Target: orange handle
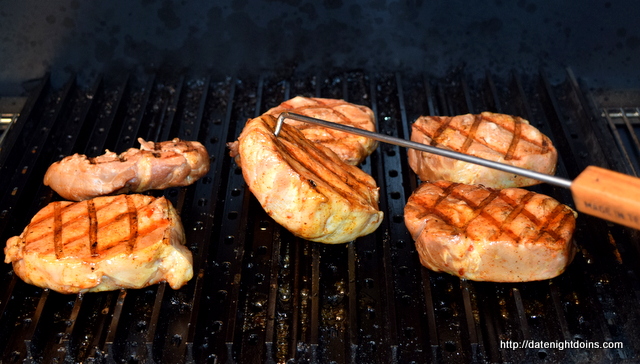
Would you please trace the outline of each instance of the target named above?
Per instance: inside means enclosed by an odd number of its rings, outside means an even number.
[[[578,211],[640,230],[640,179],[632,176],[594,166],[588,166],[572,183],[570,189]]]

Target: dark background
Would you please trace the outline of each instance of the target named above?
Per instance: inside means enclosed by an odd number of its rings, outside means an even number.
[[[425,73],[437,77],[446,75],[453,70],[463,68],[472,77],[483,77],[487,70],[499,74],[512,71],[536,72],[542,67],[552,78],[568,67],[590,86],[620,89],[640,87],[640,6],[636,0],[604,1],[593,0],[573,1],[494,0],[484,2],[450,1],[400,1],[292,0],[270,1],[243,0],[219,1],[174,1],[162,0],[126,1],[36,0],[18,1],[0,0],[0,96],[22,94],[25,81],[39,78],[50,72],[54,82],[61,82],[76,72],[81,79],[90,79],[100,73],[123,70],[138,72],[142,70],[205,72],[215,76],[251,74],[267,71],[280,73],[311,72],[315,70],[355,69]]]

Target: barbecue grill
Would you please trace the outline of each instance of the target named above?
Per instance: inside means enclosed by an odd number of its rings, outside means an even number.
[[[632,174],[639,169],[637,140],[631,132],[640,120],[637,108],[613,107],[611,97],[584,91],[569,68],[564,81],[553,85],[542,71],[532,78],[513,72],[506,80],[489,74],[480,82],[470,82],[463,72],[443,80],[399,73],[369,73],[357,70],[284,79],[268,74],[254,78],[214,78],[167,74],[101,76],[89,87],[80,87],[73,77],[57,89],[46,76],[31,92],[20,114],[5,136],[0,153],[2,160],[0,215],[2,240],[19,233],[40,208],[59,197],[40,182],[48,165],[64,156],[77,152],[95,156],[108,149],[119,153],[136,145],[136,136],[155,141],[176,137],[201,140],[211,154],[211,172],[192,186],[152,192],[166,196],[179,210],[194,257],[194,278],[177,292],[163,284],[140,289],[67,296],[26,284],[13,274],[10,265],[3,265],[0,296],[0,340],[3,362],[299,362],[303,363],[472,362],[632,362],[639,357],[639,299],[637,231],[581,214],[575,236],[580,252],[564,274],[549,281],[510,284],[466,281],[422,268],[403,220],[404,203],[419,181],[407,165],[406,149],[384,143],[360,166],[378,181],[385,220],[376,232],[348,244],[326,245],[297,239],[270,219],[249,191],[225,144],[236,139],[246,120],[296,95],[340,98],[373,108],[381,133],[408,139],[411,122],[421,114],[450,115],[487,110],[522,115],[551,138],[559,150],[558,174],[571,179],[590,163]],[[503,343],[523,340],[582,343],[583,347],[562,350],[546,348],[511,349]],[[531,188],[572,205],[568,191],[546,184]],[[608,342],[624,343],[620,348],[594,350],[584,345]]]

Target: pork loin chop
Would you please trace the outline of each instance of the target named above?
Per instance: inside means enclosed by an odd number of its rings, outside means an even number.
[[[265,210],[274,220],[297,236],[308,240],[331,244],[348,242],[374,231],[381,223],[384,214],[378,209],[378,188],[373,178],[357,167],[345,163],[337,155],[327,148],[306,139],[301,132],[285,122],[278,136],[274,135],[276,120],[272,115],[265,114],[247,122],[238,140],[238,152],[242,161],[242,174],[249,188]]]
[[[431,270],[444,272],[471,280],[503,282],[520,282],[549,279],[561,274],[573,259],[576,249],[572,239],[577,214],[569,207],[548,196],[518,188],[494,189],[476,185],[457,184],[445,180],[431,183],[423,183],[410,197],[405,207],[405,223],[415,242],[421,263]]]
[[[118,155],[108,150],[103,155],[92,158],[79,154],[74,154],[52,164],[47,171],[44,178],[44,184],[50,187],[65,199],[79,201],[105,195],[143,191],[190,185],[206,174],[210,167],[208,152],[202,144],[196,141],[184,141],[176,138],[170,141],[155,143],[138,138],[141,145],[140,149],[132,148]]]
[[[516,116],[484,112],[478,115],[467,114],[452,117],[446,116],[423,116],[417,119],[412,126],[411,141],[451,150],[551,175],[555,173],[557,161],[557,152],[550,139],[533,126],[526,120]],[[488,187],[497,188],[522,187],[541,183],[536,180],[478,165],[411,149],[408,149],[409,165],[422,181],[446,180],[466,184],[481,184]]]
[[[20,236],[10,237],[4,250],[6,263],[13,263],[14,272],[27,283],[65,293],[76,293],[112,290],[123,288],[140,288],[163,281],[176,290],[192,278],[193,273],[191,252],[184,246],[185,238],[180,219],[170,202],[162,197],[158,198],[142,195],[119,195],[100,197],[80,202],[58,201],[50,203],[36,214]]]

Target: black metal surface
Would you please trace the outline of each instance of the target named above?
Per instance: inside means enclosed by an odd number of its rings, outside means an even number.
[[[560,153],[558,175],[572,179],[590,163],[627,172],[637,170],[637,150],[626,151],[617,141],[634,139],[622,131],[637,129],[637,121],[626,124],[610,119],[616,110],[599,109],[597,98],[584,94],[570,70],[564,82],[552,84],[543,72],[534,76],[514,74],[502,80],[488,73],[484,81],[468,83],[464,73],[438,80],[410,74],[371,74],[355,72],[282,78],[271,75],[249,79],[227,78],[219,80],[186,75],[121,76],[97,78],[90,87],[79,87],[73,78],[58,89],[43,78],[0,148],[0,239],[19,234],[33,215],[48,202],[60,198],[40,182],[49,164],[71,153],[101,154],[105,148],[118,152],[137,145],[136,137],[159,141],[175,137],[200,140],[211,153],[211,172],[190,187],[151,192],[167,196],[180,212],[194,258],[194,278],[177,292],[163,284],[141,289],[68,296],[27,285],[12,274],[11,265],[0,266],[0,354],[3,362],[139,362],[250,363],[259,362],[344,363],[572,362],[576,363],[635,362],[640,358],[640,287],[638,279],[638,232],[581,214],[575,238],[581,250],[565,274],[549,281],[506,284],[464,281],[422,268],[403,220],[403,207],[418,181],[407,165],[406,151],[394,145],[382,145],[360,166],[375,178],[380,188],[380,206],[386,216],[377,232],[343,245],[326,245],[300,240],[271,220],[245,186],[240,170],[228,155],[225,143],[235,140],[246,120],[295,95],[340,98],[373,108],[382,133],[408,139],[411,121],[423,114],[450,115],[486,110],[521,115],[552,138]],[[507,349],[500,342],[525,340],[544,341],[622,342],[622,349]],[[558,187],[542,185],[531,188],[571,205],[570,193]]]
[[[223,77],[230,74],[256,75],[265,70],[281,72],[287,76],[294,71],[313,72],[317,69],[364,68],[372,72],[401,70],[415,73],[426,72],[435,77],[443,77],[455,67],[465,67],[471,76],[482,78],[485,69],[505,75],[513,67],[524,73],[534,73],[543,66],[562,80],[565,65],[570,65],[593,87],[622,88],[636,87],[640,82],[637,60],[640,56],[640,30],[635,25],[640,4],[634,0],[600,1],[582,1],[579,7],[567,2],[511,1],[488,1],[472,4],[460,1],[433,2],[425,1],[336,0],[319,2],[301,1],[220,0],[216,1],[131,1],[85,2],[74,0],[23,0],[5,3],[0,14],[0,50],[4,64],[0,71],[0,96],[22,95],[24,81],[38,79],[51,71],[53,84],[62,84],[74,71],[81,80],[94,78],[98,74],[132,69],[201,71]]]

